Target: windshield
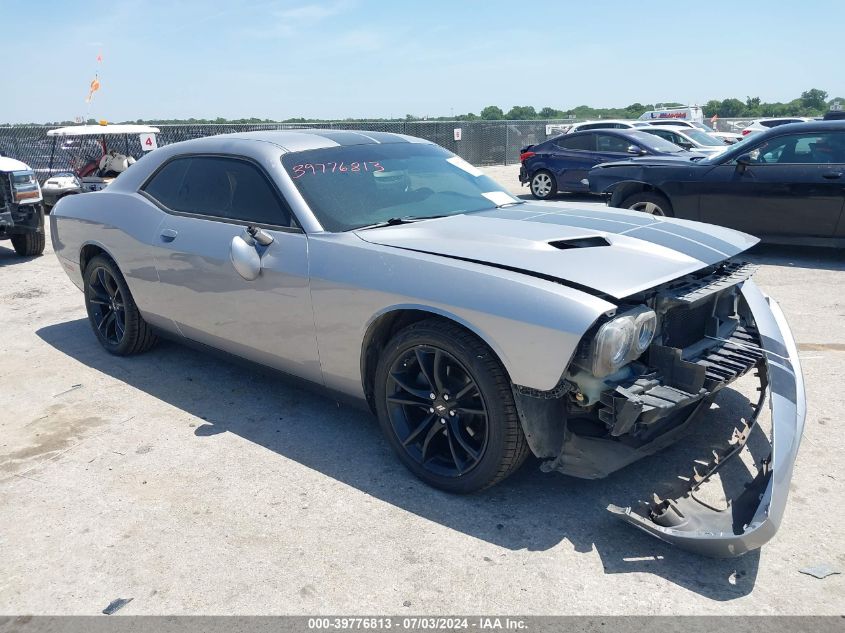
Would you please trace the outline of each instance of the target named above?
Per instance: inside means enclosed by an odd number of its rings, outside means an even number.
[[[638,132],[629,132],[630,136],[638,141],[642,145],[655,152],[662,153],[676,153],[685,151],[684,149],[667,140],[648,132]]]
[[[711,135],[692,128],[684,129],[683,133],[701,146],[725,147],[725,143],[721,140]]]
[[[521,202],[472,165],[437,145],[422,143],[386,143],[335,147],[291,153],[282,156],[282,164],[324,229],[335,232],[351,230],[400,218],[404,220],[461,214]]]

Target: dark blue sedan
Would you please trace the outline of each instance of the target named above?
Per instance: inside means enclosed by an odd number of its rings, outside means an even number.
[[[599,129],[561,135],[536,145],[529,145],[521,150],[521,167],[519,177],[521,184],[529,183],[532,195],[538,199],[547,199],[559,192],[589,192],[590,188],[586,178],[589,171],[599,163],[617,161],[634,156],[675,156],[687,160],[692,156],[690,152],[666,140],[648,133],[633,130]]]

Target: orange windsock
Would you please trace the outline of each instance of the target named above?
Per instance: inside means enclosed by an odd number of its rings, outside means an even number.
[[[95,75],[95,78],[91,82],[89,87],[89,91],[88,95],[86,99],[86,103],[90,103],[93,97],[94,93],[100,89],[100,83],[98,79],[98,75]]]

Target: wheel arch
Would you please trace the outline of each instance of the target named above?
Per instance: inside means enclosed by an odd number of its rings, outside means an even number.
[[[98,242],[92,241],[87,241],[81,246],[79,254],[80,274],[84,275],[85,269],[88,263],[95,257],[101,254],[106,256],[114,262],[120,270],[120,266],[117,261],[104,245]]]
[[[402,329],[416,322],[434,318],[457,325],[476,337],[491,349],[504,368],[510,381],[510,374],[501,349],[477,327],[456,315],[435,307],[409,304],[392,306],[381,311],[372,317],[366,326],[361,348],[360,362],[362,386],[368,405],[374,413],[375,407],[373,399],[375,373],[380,352],[391,338]]]
[[[669,199],[669,197],[664,190],[649,183],[635,180],[630,180],[613,184],[607,191],[611,196],[609,206],[619,208],[621,204],[625,199],[634,194],[644,192],[651,192],[659,194]]]

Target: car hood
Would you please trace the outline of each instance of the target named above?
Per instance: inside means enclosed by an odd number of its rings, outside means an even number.
[[[688,221],[650,216],[642,213],[613,209],[589,209],[555,203],[525,203],[500,209],[357,231],[358,237],[370,243],[449,257],[514,270],[619,299],[672,280],[741,253],[758,242],[757,238],[729,229]]]

